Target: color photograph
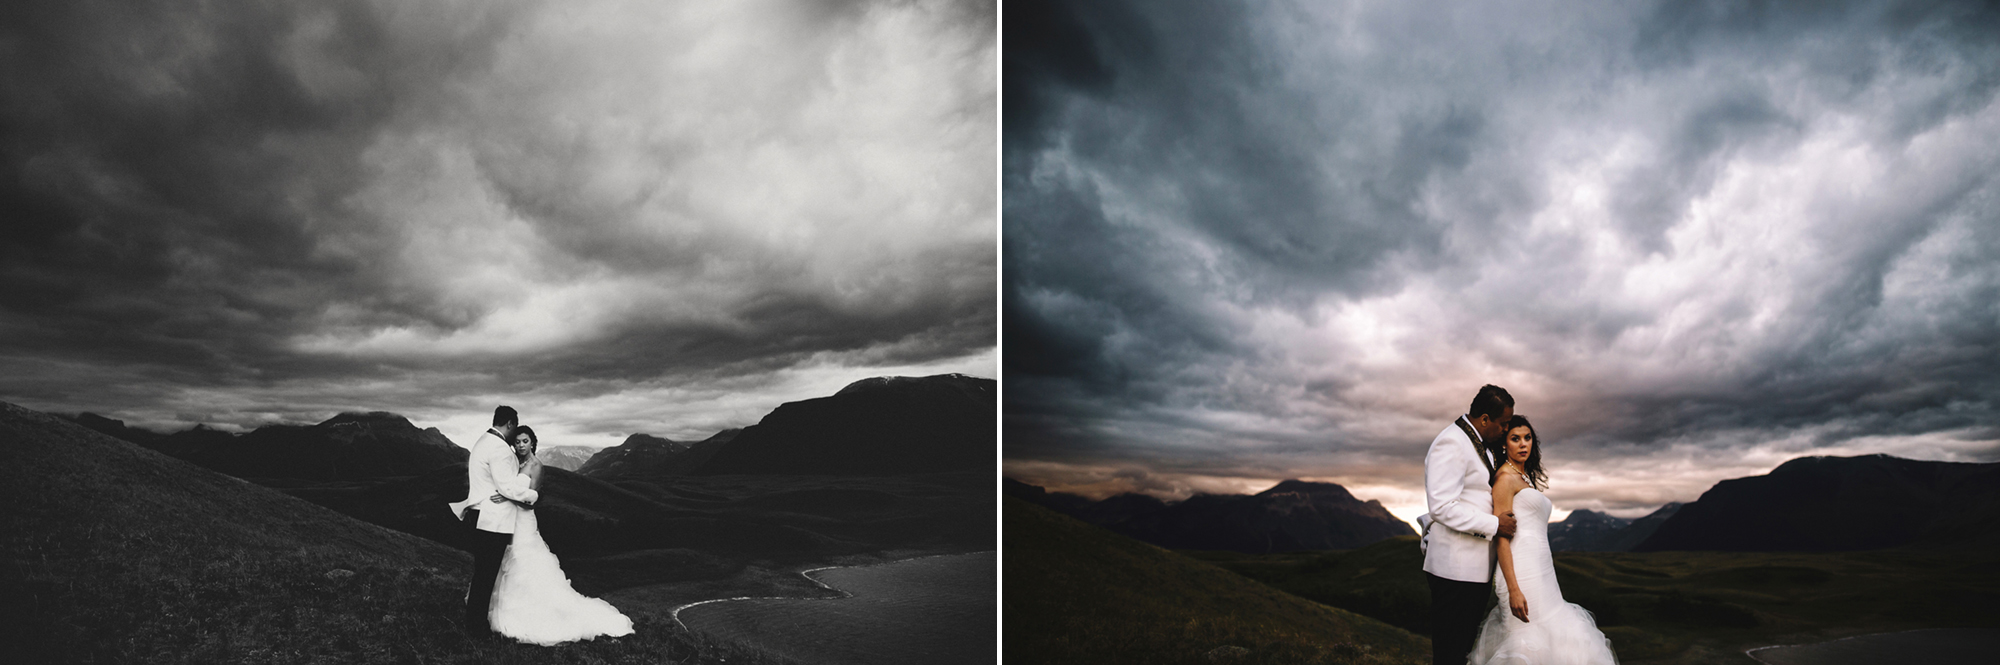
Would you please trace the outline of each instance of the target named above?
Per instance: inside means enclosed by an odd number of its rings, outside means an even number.
[[[2000,647],[2000,307],[2000,9],[1987,2],[1071,2],[1009,1],[1002,15],[1002,608],[1004,660],[1011,663],[1784,663],[1983,662]]]

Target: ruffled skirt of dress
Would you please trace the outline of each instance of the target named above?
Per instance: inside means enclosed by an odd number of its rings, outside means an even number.
[[[489,616],[493,630],[515,640],[547,646],[602,636],[623,636],[633,633],[632,622],[607,601],[582,595],[574,590],[556,558],[541,537],[532,511],[525,511],[517,524],[517,533],[505,555],[495,583],[493,601]]]
[[[1563,600],[1552,574],[1545,579],[1522,579],[1521,583],[1528,603],[1529,622],[1523,623],[1512,615],[1507,603],[1508,595],[1503,577],[1496,571],[1496,587],[1500,601],[1486,619],[1468,661],[1474,665],[1614,665],[1616,661],[1609,640],[1597,627],[1592,614],[1581,606]]]

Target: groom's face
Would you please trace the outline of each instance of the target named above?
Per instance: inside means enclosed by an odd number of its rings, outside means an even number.
[[[1503,424],[1511,420],[1514,414],[1513,407],[1505,407],[1499,418],[1495,419],[1483,415],[1473,420],[1474,427],[1484,442],[1497,445],[1496,443],[1503,434],[1502,429]]]

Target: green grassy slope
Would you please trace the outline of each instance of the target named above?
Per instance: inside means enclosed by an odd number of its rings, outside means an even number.
[[[1373,619],[1292,596],[1214,566],[1127,538],[1014,498],[1006,498],[1003,519],[1003,651],[1009,663],[1208,663],[1207,653],[1228,645],[1250,650],[1232,663],[1428,663],[1429,640]]]
[[[1422,555],[1414,535],[1388,539],[1357,550],[1302,552],[1262,555],[1210,551],[1182,553],[1217,565],[1308,600],[1353,611],[1428,637],[1430,628],[1430,597],[1422,569]]]
[[[9,662],[280,663],[548,663],[771,662],[753,651],[676,631],[663,617],[636,615],[637,635],[551,649],[492,638],[468,638],[457,627],[470,557],[436,543],[350,518],[304,501],[105,436],[48,415],[0,402],[0,467],[8,471],[0,487],[0,644],[7,645]]]
[[[1743,649],[1767,645],[1804,643],[1854,635],[1932,627],[2000,626],[2000,573],[2000,551],[1905,549],[1833,553],[1556,553],[1557,572],[1566,599],[1593,611],[1623,663],[1743,663]],[[1400,539],[1353,551],[1281,555],[1247,555],[1203,552],[1190,554],[1291,593],[1403,625],[1422,624],[1428,611],[1427,591],[1421,575],[1421,553],[1413,539]]]

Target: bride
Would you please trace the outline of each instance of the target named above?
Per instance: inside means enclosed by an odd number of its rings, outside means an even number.
[[[1539,440],[1527,419],[1517,415],[1506,423],[1504,439],[1506,458],[1493,484],[1493,509],[1495,514],[1515,513],[1519,528],[1512,538],[1497,539],[1499,575],[1494,576],[1495,591],[1500,602],[1487,618],[1468,661],[1474,665],[1595,665],[1616,663],[1608,639],[1597,628],[1589,611],[1564,600],[1556,578],[1546,529],[1553,504],[1539,489],[1547,484],[1542,468]]]
[[[633,634],[633,623],[608,602],[576,593],[540,534],[535,510],[522,510],[517,519],[514,537],[504,556],[494,586],[492,605],[488,614],[494,631],[519,641],[547,646],[601,636],[620,636]],[[531,487],[539,489],[544,469],[534,453],[538,440],[532,429],[525,426],[515,429],[511,440],[523,474],[528,475]]]

